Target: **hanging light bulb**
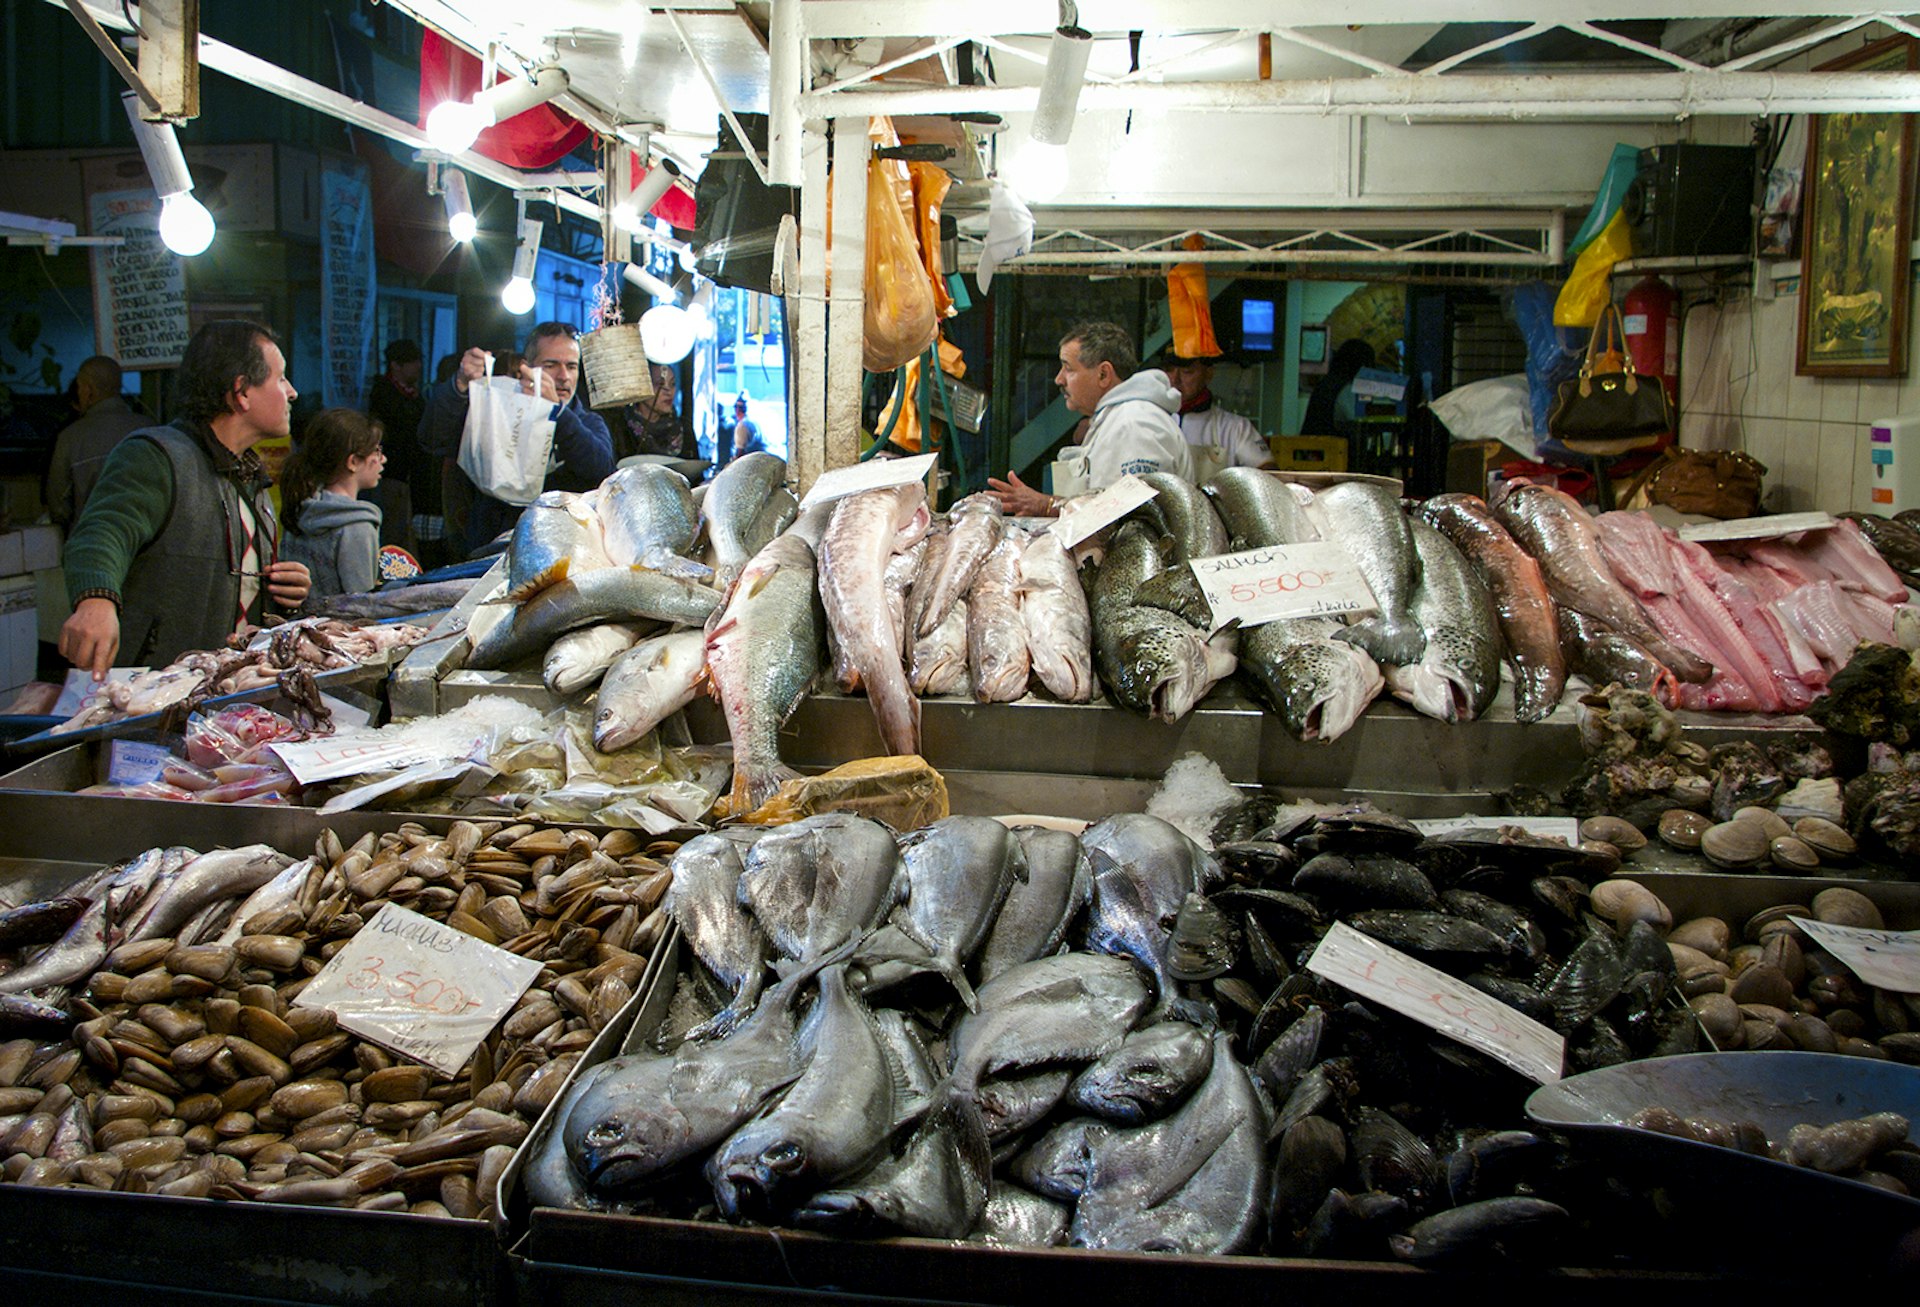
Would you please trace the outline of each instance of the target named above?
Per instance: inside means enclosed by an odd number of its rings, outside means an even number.
[[[1060,6],[1061,23],[1053,34],[1035,112],[1029,126],[1028,139],[1008,162],[1008,180],[1023,199],[1042,201],[1058,197],[1065,188],[1067,176],[1067,144],[1071,135],[1092,46],[1091,33],[1077,26],[1077,12],[1069,2]]]
[[[204,205],[191,194],[194,183],[171,123],[149,123],[140,117],[138,96],[131,91],[121,95],[134,135],[161,204],[157,227],[163,244],[174,253],[187,258],[205,252],[217,231],[215,221]]]
[[[535,69],[527,79],[510,79],[478,93],[469,101],[451,100],[440,103],[427,116],[425,129],[432,148],[450,156],[471,149],[481,131],[565,93],[570,83],[567,73],[556,65]]]
[[[507,311],[517,316],[532,312],[536,301],[533,279],[536,269],[543,223],[536,220],[522,219],[519,230],[519,241],[515,252],[512,275],[502,291],[501,300]]]
[[[661,303],[643,313],[639,322],[643,348],[649,361],[670,365],[680,362],[691,352],[697,335],[697,324],[688,312],[671,303]]]
[[[1004,170],[1008,182],[1022,199],[1032,202],[1050,200],[1059,196],[1065,188],[1067,177],[1067,150],[1065,146],[1029,140],[1018,148]]]
[[[442,176],[442,189],[450,236],[455,242],[464,243],[472,241],[477,234],[477,221],[473,213],[468,185],[464,173],[449,168]]]

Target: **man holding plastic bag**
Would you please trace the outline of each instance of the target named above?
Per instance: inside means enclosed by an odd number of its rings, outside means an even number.
[[[421,431],[421,446],[437,457],[455,457],[477,492],[467,526],[467,548],[475,552],[515,524],[521,510],[544,490],[591,491],[614,470],[612,442],[605,421],[585,405],[580,387],[580,352],[573,326],[547,321],[534,327],[527,339],[518,378],[491,376],[492,355],[477,346],[464,352],[451,387],[436,388]]]

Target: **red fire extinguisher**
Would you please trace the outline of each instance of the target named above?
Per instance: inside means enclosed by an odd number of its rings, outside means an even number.
[[[1621,305],[1628,350],[1634,370],[1643,378],[1656,377],[1665,388],[1668,400],[1677,413],[1680,333],[1677,293],[1671,285],[1654,275],[1648,275],[1630,289]],[[1662,437],[1659,448],[1664,449],[1675,441],[1671,430]]]

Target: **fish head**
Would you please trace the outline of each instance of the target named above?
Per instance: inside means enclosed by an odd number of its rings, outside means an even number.
[[[620,1058],[601,1064],[597,1075],[578,1086],[561,1129],[566,1152],[578,1173],[595,1189],[614,1191],[643,1182],[686,1159],[693,1145],[691,1124],[672,1093],[673,1059],[651,1055],[622,1067]]]
[[[1184,717],[1212,686],[1203,642],[1195,635],[1158,625],[1121,636],[1118,648],[1118,692],[1122,701],[1159,719],[1172,722]]]
[[[707,1168],[718,1205],[728,1220],[772,1219],[792,1207],[795,1198],[818,1187],[811,1181],[815,1170],[812,1148],[792,1127],[792,1122],[770,1114],[740,1129],[714,1157]]]
[[[1275,697],[1289,731],[1302,740],[1334,740],[1350,729],[1383,686],[1378,666],[1360,648],[1335,640],[1316,640],[1289,652],[1274,672]]]

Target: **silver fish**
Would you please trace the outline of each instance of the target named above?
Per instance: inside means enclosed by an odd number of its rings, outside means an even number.
[[[814,594],[814,554],[803,539],[791,533],[772,542],[748,563],[719,615],[707,631],[705,656],[711,683],[722,704],[734,750],[733,811],[745,812],[757,807],[796,773],[781,762],[777,746],[780,728],[816,680],[821,664],[821,616]]]
[[[1092,886],[1091,864],[1078,839],[1066,832],[1028,825],[1014,830],[1026,859],[1027,877],[1013,883],[987,938],[976,955],[976,968],[983,984],[1018,965],[1057,951],[1071,922],[1090,899]]]
[[[839,501],[820,547],[819,588],[826,617],[859,674],[876,719],[883,746],[890,755],[911,755],[919,752],[920,709],[907,680],[886,608],[884,574],[888,558],[910,547],[925,534],[928,518],[923,485],[863,492]]]
[[[127,942],[175,936],[179,927],[213,901],[250,893],[272,880],[295,860],[264,844],[258,844],[203,854],[184,865],[170,884],[156,896],[127,930]]]
[[[781,489],[788,473],[785,460],[765,451],[756,451],[731,459],[712,479],[701,502],[699,516],[713,554],[714,564],[721,586],[730,582],[746,564],[778,531],[771,531],[762,539],[757,539],[756,522],[776,490]]]
[[[568,696],[597,682],[612,664],[641,638],[644,627],[623,623],[606,623],[569,632],[555,640],[546,653],[542,666],[543,684],[556,695]]]
[[[1500,685],[1501,648],[1497,614],[1484,582],[1449,541],[1425,521],[1414,519],[1409,524],[1421,567],[1421,580],[1414,599],[1413,613],[1427,637],[1420,663],[1387,669],[1386,680],[1395,695],[1427,715],[1449,722],[1473,720],[1491,703]]]
[[[904,1146],[843,1187],[816,1193],[792,1215],[795,1225],[855,1236],[904,1235],[948,1239],[964,1238],[977,1224],[986,1206],[991,1160],[983,1140],[963,1138],[956,1114],[936,1114],[925,1118]],[[924,1101],[936,1086],[934,1070],[922,1044],[898,1012],[880,1012],[876,1019],[893,1061],[901,1069],[904,1098]]]
[[[1010,702],[1026,696],[1030,663],[1026,630],[1021,618],[1018,590],[1020,561],[1024,538],[1012,531],[999,542],[977,569],[967,597],[968,662],[974,696],[978,702]]]
[[[1205,492],[1211,496],[1230,538],[1229,543],[1232,551],[1318,540],[1319,534],[1290,486],[1271,474],[1251,468],[1235,467],[1222,470],[1206,483]]]
[[[640,463],[617,469],[601,483],[598,493],[598,513],[602,526],[607,555],[615,566],[641,565],[656,568],[688,550],[693,540],[697,522],[690,486],[685,476],[663,465]]]
[[[594,723],[594,746],[602,752],[613,752],[633,744],[692,700],[705,666],[706,635],[692,629],[649,638],[618,657],[608,670],[598,693]]]
[[[1019,596],[1020,616],[1027,638],[1032,674],[1055,697],[1063,702],[1082,703],[1090,701],[1095,691],[1091,619],[1086,596],[1074,564],[1054,532],[1045,529],[1036,533],[1020,554]]]
[[[1122,1124],[1137,1125],[1163,1117],[1205,1079],[1213,1062],[1214,1044],[1200,1029],[1182,1022],[1162,1022],[1130,1033],[1118,1048],[1082,1071],[1067,1088],[1065,1099],[1073,1107]]]
[[[704,1169],[722,1214],[729,1219],[783,1217],[814,1192],[861,1173],[882,1157],[895,1121],[895,1073],[871,1014],[847,983],[844,966],[834,966],[820,974],[820,1001],[813,1017],[813,1051],[807,1068],[775,1106],[738,1129],[714,1154]]]
[[[1208,496],[1189,480],[1173,473],[1152,472],[1140,474],[1140,479],[1157,490],[1156,496],[1136,511],[1142,516],[1159,524],[1160,532],[1174,542],[1173,564],[1183,565],[1194,558],[1214,556],[1228,552],[1229,540],[1228,533]]]
[[[997,496],[985,491],[962,498],[949,510],[946,547],[932,563],[932,574],[926,578],[926,602],[917,604],[915,635],[926,636],[941,622],[954,602],[970,592],[977,572],[1001,542],[1005,524],[1004,511]]]
[[[611,566],[592,497],[561,491],[542,492],[521,514],[515,524],[509,556],[508,588],[503,599],[516,604],[523,603],[548,586],[593,569]]]
[[[545,651],[561,635],[584,626],[644,619],[680,625],[701,625],[721,602],[718,592],[687,579],[641,568],[613,567],[592,571],[547,587],[486,632],[474,645],[466,664],[473,669],[496,670]]]
[[[899,842],[901,864],[906,880],[906,900],[893,914],[894,923],[931,955],[930,966],[951,983],[969,1011],[977,1007],[976,996],[963,968],[990,931],[1012,885],[1028,876],[1023,848],[1004,824],[990,818],[953,815],[909,834]]]
[[[950,1090],[967,1099],[987,1076],[1066,1062],[1086,1062],[1112,1051],[1152,1001],[1140,971],[1124,959],[1091,953],[1068,953],[1014,967],[978,989],[979,1010],[963,1015],[949,1039]]]
[[[753,547],[753,554],[784,532],[794,523],[798,515],[798,499],[783,485],[774,489],[753,519],[744,542]]]
[[[1034,1070],[1022,1070],[1008,1075],[988,1077],[976,1088],[973,1096],[990,1145],[998,1145],[1021,1134],[1047,1117],[1062,1100],[1073,1077],[1072,1068],[1051,1067]]]
[[[1568,668],[1562,648],[1557,614],[1538,561],[1522,549],[1479,497],[1465,494],[1445,494],[1427,500],[1421,514],[1456,546],[1485,582],[1498,612],[1504,645],[1515,670],[1515,716],[1522,722],[1538,721],[1551,713],[1562,699]]]
[[[921,554],[919,566],[910,586],[908,596],[906,638],[908,645],[927,637],[919,636],[918,627],[921,614],[926,607],[934,584],[934,577],[942,568],[945,554],[951,539],[950,525],[946,517],[936,517],[931,520],[928,530],[923,538],[925,547]],[[965,601],[961,597],[956,603]]]
[[[927,540],[924,538],[908,549],[894,555],[887,563],[884,574],[884,582],[888,615],[895,632],[899,656],[904,660],[912,647],[908,632],[908,592],[927,549]]]
[[[811,962],[855,940],[880,923],[899,901],[903,884],[893,835],[881,824],[847,813],[828,813],[801,819],[767,833],[744,856],[738,892],[742,903],[751,910],[781,957]]]
[[[743,853],[763,833],[756,828],[730,828],[696,837],[677,849],[670,862],[671,878],[660,906],[679,927],[686,941],[703,964],[734,992],[731,1000],[719,1014],[686,1036],[691,1040],[729,1035],[758,1004],[771,949],[767,937],[738,900],[738,882],[744,870]]]
[[[595,1082],[604,1076],[622,1069],[621,1059],[615,1058],[581,1070],[568,1091],[569,1096],[549,1121],[546,1129],[528,1140],[526,1158],[520,1173],[520,1183],[533,1206],[580,1210],[589,1210],[605,1207],[604,1201],[597,1198],[568,1155],[564,1126],[568,1107],[590,1093]],[[671,1066],[671,1058],[657,1058],[660,1062]]]
[[[327,868],[314,857],[291,863],[272,879],[254,891],[238,906],[215,942],[229,945],[245,933],[245,925],[253,917],[261,913],[296,907],[309,879],[316,874],[324,875]]]
[[[910,685],[916,694],[926,697],[969,693],[967,654],[967,628],[969,613],[967,601],[962,599],[955,602],[946,617],[931,635],[916,638],[910,652],[909,667]]]
[[[26,963],[0,975],[0,993],[17,994],[77,982],[97,970],[111,950],[126,940],[125,923],[153,894],[158,883],[169,882],[195,853],[188,848],[150,849],[116,869],[110,879],[94,881],[88,908],[59,938]]]
[[[567,1157],[577,1175],[591,1187],[604,1192],[633,1188],[705,1155],[800,1075],[805,1059],[797,1039],[794,1006],[800,994],[811,987],[816,970],[808,966],[774,987],[739,1029],[727,1039],[683,1043],[671,1054],[643,1051],[615,1056],[579,1082],[556,1112]]]
[[[1062,1122],[1047,1131],[1012,1162],[1008,1172],[1025,1187],[1053,1200],[1072,1204],[1084,1193],[1093,1168],[1094,1153],[1120,1131],[1119,1127],[1093,1117],[1075,1117]]]
[[[1228,1254],[1251,1249],[1264,1224],[1268,1179],[1266,1147],[1268,1110],[1247,1071],[1232,1054],[1230,1035],[1215,1033],[1212,1067],[1205,1081],[1180,1110],[1162,1122],[1112,1135],[1094,1150],[1086,1186],[1076,1205],[1070,1240],[1077,1246],[1133,1251]]]
[[[1703,683],[1711,678],[1713,665],[1697,655],[1668,641],[1645,617],[1634,599],[1615,577],[1601,553],[1593,521],[1573,498],[1549,486],[1522,486],[1506,497],[1494,512],[1499,521],[1540,564],[1550,593],[1559,605],[1583,613],[1642,646],[1683,681]]]
[[[1318,493],[1313,508],[1324,516],[1329,528],[1325,534],[1345,546],[1355,559],[1378,605],[1380,613],[1348,627],[1336,637],[1357,644],[1380,664],[1406,665],[1418,662],[1426,639],[1411,611],[1419,576],[1419,563],[1406,519],[1395,496],[1386,487],[1364,482],[1343,482]]]
[[[1064,1244],[1072,1212],[1063,1204],[1044,1198],[1016,1185],[995,1180],[976,1228],[967,1237],[969,1241],[1010,1247],[1049,1247]]]
[[[1181,998],[1166,963],[1171,924],[1189,893],[1204,893],[1225,875],[1213,856],[1171,824],[1147,814],[1118,814],[1088,828],[1080,839],[1093,864],[1093,892],[1087,927],[1087,948],[1135,961],[1154,979],[1161,1008],[1183,1018],[1205,1023],[1209,1014],[1204,1006]]]

